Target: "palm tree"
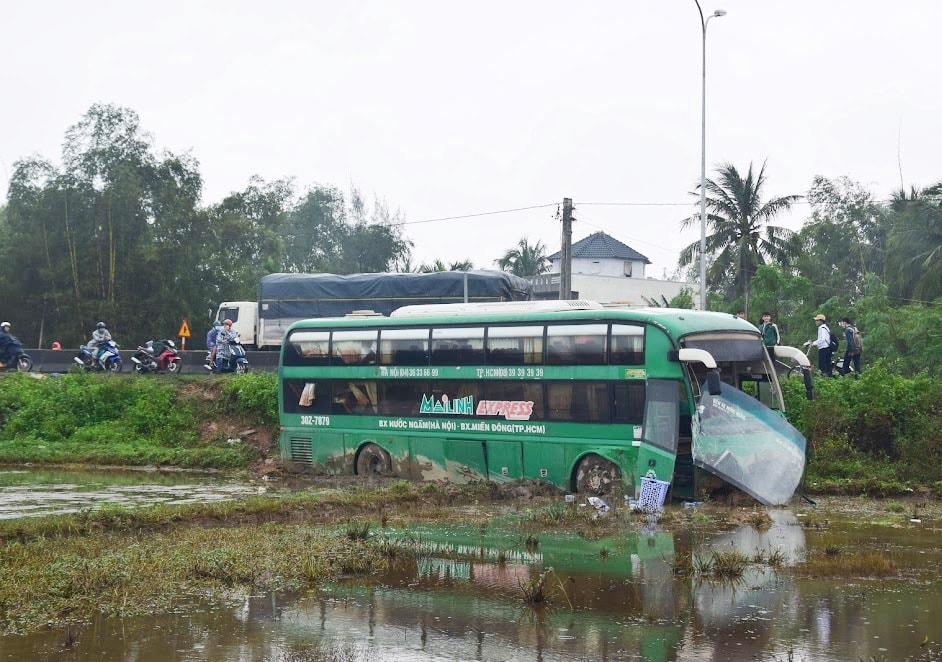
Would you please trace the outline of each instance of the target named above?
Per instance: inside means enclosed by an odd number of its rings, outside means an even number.
[[[456,261],[446,265],[441,259],[437,259],[430,264],[423,264],[417,269],[421,273],[427,273],[451,271],[469,271],[474,269],[473,262],[469,259]]]
[[[450,271],[470,271],[475,269],[473,262],[469,259],[465,259],[463,260],[457,261],[450,263],[449,268]]]
[[[896,213],[896,220],[889,234],[887,255],[888,271],[888,280],[897,296],[915,298],[930,301],[942,295],[942,181],[922,191],[913,189],[908,197],[904,191],[896,192],[890,206]]]
[[[547,257],[545,247],[539,240],[531,245],[525,237],[520,239],[515,248],[507,250],[503,257],[494,261],[500,269],[521,277],[530,277],[545,273],[550,270],[550,262]]]
[[[723,163],[717,169],[718,181],[707,180],[707,223],[709,230],[706,239],[707,255],[713,257],[707,276],[707,285],[714,288],[729,287],[733,292],[742,294],[747,314],[750,282],[758,267],[768,261],[785,263],[799,253],[795,233],[785,228],[767,224],[778,214],[789,209],[801,196],[789,195],[762,202],[762,190],[766,180],[764,163],[758,175],[754,176],[751,162],[745,179],[731,163]],[[700,257],[700,241],[695,241],[682,250],[679,257],[680,266],[689,266]],[[699,213],[682,221],[682,228],[700,225]],[[699,198],[699,189],[691,194]]]

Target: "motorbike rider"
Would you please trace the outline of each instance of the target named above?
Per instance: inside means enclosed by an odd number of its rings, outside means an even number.
[[[220,320],[215,320],[211,329],[207,334],[206,340],[207,348],[209,351],[209,357],[208,362],[211,366],[215,364],[217,345],[217,337],[223,324]]]
[[[216,339],[216,362],[214,371],[221,374],[224,363],[228,367],[228,363],[232,354],[230,343],[236,340],[237,336],[232,329],[233,321],[226,319],[218,333]]]
[[[7,321],[3,321],[0,325],[0,363],[6,364],[8,361],[7,355],[12,344],[12,337],[10,333],[11,324]]]
[[[106,342],[113,339],[106,325],[103,321],[99,321],[90,341],[85,345],[94,360],[99,360],[101,354],[104,350],[104,346]]]

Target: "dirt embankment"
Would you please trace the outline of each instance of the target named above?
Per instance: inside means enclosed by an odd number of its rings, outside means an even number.
[[[249,470],[260,475],[280,476],[295,475],[313,475],[311,468],[280,460],[277,422],[262,420],[257,415],[241,413],[238,406],[224,407],[222,401],[228,397],[223,391],[224,379],[205,379],[180,381],[179,394],[200,404],[198,410],[207,413],[199,428],[201,443],[217,443],[221,439],[233,444],[243,443],[251,446],[259,457],[250,465]]]

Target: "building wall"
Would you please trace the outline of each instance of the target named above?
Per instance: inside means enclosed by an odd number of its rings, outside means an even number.
[[[572,273],[572,290],[575,298],[584,299],[610,304],[620,304],[639,307],[648,306],[644,297],[663,305],[662,297],[669,301],[680,293],[683,288],[690,288],[696,307],[699,301],[699,287],[693,283],[584,274]],[[560,274],[556,273],[549,273],[530,279],[534,286],[533,295],[535,299],[558,299]]]
[[[587,258],[572,258],[572,274],[586,274],[620,278],[628,277],[636,279],[644,279],[645,262],[638,260],[626,260],[609,258],[605,259]],[[559,273],[561,269],[561,260],[552,260],[551,273]],[[625,275],[625,263],[630,264],[630,276]]]

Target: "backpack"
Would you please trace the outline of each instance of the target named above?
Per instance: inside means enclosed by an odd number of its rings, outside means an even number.
[[[838,340],[835,336],[831,331],[830,328],[825,325],[825,328],[827,328],[829,336],[829,348],[832,352],[837,350],[839,344]]]
[[[852,345],[851,349],[853,354],[861,354],[863,349],[863,342],[862,337],[859,331],[856,327],[852,325],[849,327],[852,333]]]

